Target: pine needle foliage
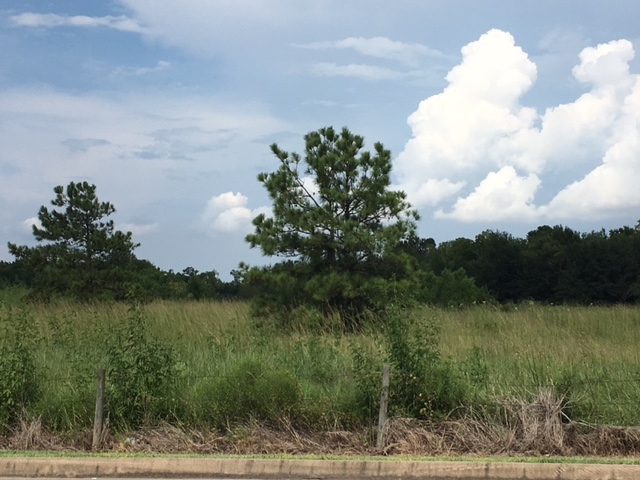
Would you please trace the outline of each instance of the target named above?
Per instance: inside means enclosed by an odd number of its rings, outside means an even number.
[[[245,238],[252,247],[259,247],[264,255],[284,258],[285,262],[263,269],[244,267],[243,274],[250,284],[257,285],[276,307],[294,307],[304,304],[316,305],[326,312],[340,311],[350,317],[365,310],[379,308],[400,289],[407,287],[410,268],[406,255],[394,251],[399,242],[415,231],[418,214],[406,200],[406,193],[390,189],[391,153],[380,143],[375,143],[373,153],[364,150],[364,138],[344,128],[339,133],[329,126],[305,135],[305,155],[283,151],[276,143],[270,147],[281,165],[273,173],[261,173],[258,177],[272,200],[272,215],[260,214],[253,220],[254,232]]]
[[[19,260],[24,260],[35,272],[34,292],[39,296],[50,297],[54,292],[83,299],[93,299],[101,297],[124,297],[127,290],[128,267],[133,257],[133,251],[138,245],[133,243],[131,232],[124,233],[115,229],[113,220],[106,219],[115,212],[115,208],[110,202],[101,202],[96,195],[96,186],[85,182],[71,183],[67,187],[59,186],[54,187],[55,198],[51,202],[53,209],[42,206],[38,213],[38,222],[32,226],[34,238],[39,244],[33,247],[8,244],[10,252]]]

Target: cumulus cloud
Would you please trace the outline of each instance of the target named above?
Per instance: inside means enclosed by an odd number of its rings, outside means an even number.
[[[436,213],[436,217],[443,218],[452,217],[465,221],[498,221],[519,218],[523,220],[533,220],[538,216],[537,209],[532,203],[536,191],[541,182],[534,173],[526,177],[519,176],[513,167],[507,166],[496,172],[490,172],[485,179],[481,181],[472,193],[465,198],[458,198],[453,207],[453,213],[448,214],[439,209]]]
[[[462,49],[462,61],[447,74],[448,86],[440,93],[425,99],[408,119],[413,135],[395,162],[400,188],[404,189],[416,207],[435,207],[435,217],[471,221],[590,219],[612,214],[622,214],[640,206],[640,189],[634,186],[640,182],[640,150],[638,143],[640,128],[640,75],[630,73],[629,63],[634,57],[633,45],[628,40],[618,40],[584,49],[572,74],[587,91],[571,102],[549,107],[542,113],[522,103],[522,97],[536,84],[537,67],[508,32],[491,30]],[[541,192],[551,201],[540,200]]]
[[[248,198],[240,193],[227,192],[213,197],[209,200],[201,217],[201,221],[205,228],[213,232],[228,233],[249,233],[252,227],[251,222],[255,217],[261,213],[267,214],[270,210],[266,207],[261,207],[253,210],[247,207],[248,202]]]
[[[410,44],[392,40],[385,37],[375,37],[371,38],[355,37],[350,37],[342,40],[326,42],[315,42],[304,44],[293,44],[294,47],[315,50],[333,50],[331,49],[343,50],[347,49],[352,50],[362,55],[390,60],[399,61],[410,65],[414,65],[423,57],[427,56],[440,58],[444,56],[441,52],[420,44]]]
[[[17,15],[11,17],[11,20],[16,26],[50,28],[57,27],[103,27],[123,31],[139,33],[144,33],[144,28],[135,20],[125,16],[105,16],[101,17],[79,16],[71,16],[52,14],[28,13]]]

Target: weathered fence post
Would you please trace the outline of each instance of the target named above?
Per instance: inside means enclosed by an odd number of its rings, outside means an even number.
[[[104,421],[105,382],[105,369],[98,369],[98,378],[95,413],[93,433],[92,448],[95,451],[100,449],[102,441]]]
[[[379,415],[378,428],[377,441],[376,445],[378,449],[382,449],[384,446],[385,434],[385,430],[388,417],[389,388],[390,374],[390,365],[384,365],[383,368],[382,387],[381,394]]]

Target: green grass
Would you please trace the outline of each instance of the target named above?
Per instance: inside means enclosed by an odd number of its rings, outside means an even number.
[[[579,307],[519,305],[508,308],[478,306],[467,309],[419,308],[407,314],[415,325],[433,318],[440,327],[439,348],[443,357],[450,360],[467,387],[468,401],[490,405],[513,397],[524,398],[535,395],[541,386],[549,386],[568,396],[571,419],[587,423],[640,426],[640,352],[640,307]],[[210,405],[217,388],[234,388],[220,380],[237,372],[238,366],[249,360],[261,366],[261,376],[274,372],[294,378],[298,387],[284,384],[269,393],[274,399],[293,394],[276,389],[298,388],[303,401],[291,415],[302,423],[320,428],[339,424],[347,426],[363,420],[356,404],[354,350],[381,352],[380,339],[373,328],[358,334],[343,334],[333,329],[323,333],[304,327],[286,329],[251,317],[248,304],[240,302],[171,302],[157,301],[143,307],[148,335],[173,348],[176,358],[176,385],[169,398],[149,413],[149,418],[167,418],[187,425],[202,426],[217,422],[220,411]],[[49,304],[33,304],[26,307],[38,333],[33,353],[41,389],[39,398],[27,407],[33,415],[42,415],[44,424],[57,429],[83,428],[90,425],[95,394],[94,373],[108,361],[105,347],[115,330],[129,317],[128,306],[121,304],[77,304],[60,301]],[[0,323],[15,315],[15,302],[0,303]],[[383,362],[380,354],[370,353],[376,362]]]

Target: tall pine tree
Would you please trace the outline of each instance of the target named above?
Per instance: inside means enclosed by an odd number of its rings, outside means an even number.
[[[71,182],[66,188],[57,185],[54,189],[55,197],[51,203],[55,208],[51,210],[42,205],[38,213],[39,225],[33,225],[33,234],[39,245],[32,247],[8,244],[10,252],[18,259],[23,260],[33,269],[35,276],[34,286],[36,293],[46,296],[56,292],[84,299],[103,297],[119,298],[126,294],[131,262],[134,258],[133,251],[138,245],[133,243],[131,232],[124,233],[115,229],[113,220],[106,219],[115,212],[115,208],[110,202],[100,202],[96,195],[96,186],[86,182],[78,183]]]
[[[289,260],[272,267],[245,269],[245,279],[251,284],[261,286],[266,297],[275,300],[275,306],[295,307],[302,304],[313,304],[327,311],[339,311],[350,318],[366,309],[382,308],[395,293],[399,293],[410,277],[410,267],[406,255],[394,248],[416,230],[415,221],[419,217],[407,201],[404,192],[390,190],[391,154],[381,143],[374,144],[374,154],[364,150],[364,139],[344,128],[339,133],[329,126],[305,135],[305,154],[289,153],[272,144],[271,149],[281,165],[275,172],[259,174],[258,179],[264,186],[273,202],[272,216],[261,214],[252,221],[256,231],[245,238],[252,247],[259,247],[265,255],[282,257]]]

